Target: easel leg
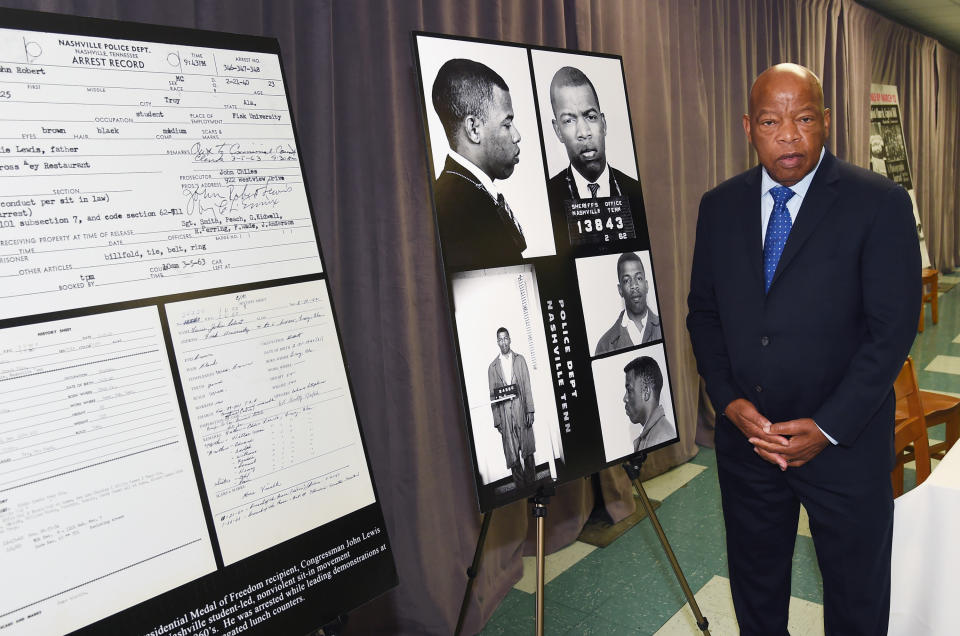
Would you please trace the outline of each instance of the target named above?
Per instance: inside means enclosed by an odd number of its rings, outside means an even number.
[[[544,636],[544,597],[545,575],[545,525],[546,507],[541,501],[534,502],[533,515],[536,519],[537,526],[536,563],[537,574],[536,583],[536,636]]]
[[[653,525],[665,553],[695,617],[698,627],[706,636],[710,636],[708,621],[702,614],[667,538],[639,478],[641,467],[646,458],[646,454],[642,454],[637,458],[622,464],[638,493],[642,504]]]
[[[486,535],[489,527],[492,516],[493,510],[491,510],[484,515],[472,563],[467,570],[468,579],[460,609],[454,635],[459,636],[461,633],[470,596],[476,575],[478,570]]]
[[[537,524],[537,534],[536,559],[537,563],[536,600],[536,636],[544,636],[544,597],[545,575],[545,519],[547,512],[546,505],[550,498],[555,492],[552,486],[545,485],[538,488],[537,494],[529,498],[528,502],[533,503],[532,514]]]

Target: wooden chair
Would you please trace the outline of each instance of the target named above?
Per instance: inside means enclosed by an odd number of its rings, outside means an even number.
[[[905,408],[905,419],[897,420],[895,426],[895,443],[896,463],[891,475],[894,497],[902,495],[904,491],[903,476],[905,463],[915,459],[916,471],[916,485],[920,484],[930,475],[931,469],[927,429],[914,367],[912,359],[908,357],[899,373],[894,385],[895,392],[898,402],[902,401]],[[913,452],[905,453],[911,445],[913,446]]]
[[[941,459],[960,438],[960,398],[945,394],[923,390],[919,390],[919,396],[927,427],[933,427],[941,424],[945,424],[945,440],[929,446],[929,450],[931,459]],[[897,399],[896,421],[907,418],[907,406],[905,400]]]
[[[938,324],[938,270],[930,268],[923,268],[921,276],[922,288],[921,311],[919,320],[918,331],[922,333],[924,329],[925,320],[924,315],[924,303],[931,303],[932,324]]]

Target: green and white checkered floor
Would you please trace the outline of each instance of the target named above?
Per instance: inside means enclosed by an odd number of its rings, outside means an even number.
[[[604,549],[578,542],[546,558],[545,633],[551,635],[616,635],[627,634],[692,635],[700,633],[649,520],[642,521]],[[738,634],[729,588],[714,450],[703,447],[692,460],[644,484],[649,497],[663,501],[657,514],[714,636]],[[939,297],[939,325],[932,325],[929,304],[925,308],[925,332],[918,335],[911,351],[923,389],[960,395],[960,294],[953,285],[960,282],[960,276],[941,276],[941,287],[949,289]],[[822,585],[805,515],[801,517],[794,557],[790,629],[794,636],[822,635]],[[482,636],[533,634],[535,619],[535,561],[531,556],[524,559],[524,576],[512,589],[481,632]],[[943,439],[942,426],[930,430],[931,440]],[[913,470],[906,470],[907,488],[913,484]]]

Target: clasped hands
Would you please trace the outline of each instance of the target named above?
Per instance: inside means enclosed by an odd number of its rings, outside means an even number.
[[[748,400],[740,398],[731,402],[724,411],[724,415],[735,424],[753,446],[756,453],[765,460],[776,465],[783,471],[790,467],[800,467],[812,459],[830,443],[812,419],[805,418],[776,423],[772,423],[757,411],[756,407]]]

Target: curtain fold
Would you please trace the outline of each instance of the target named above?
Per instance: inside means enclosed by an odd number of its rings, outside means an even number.
[[[870,81],[899,86],[908,150],[931,258],[942,270],[954,267],[960,257],[960,200],[956,185],[960,180],[960,55],[849,0],[402,0],[139,0],[0,0],[3,6],[278,37],[306,172],[364,433],[399,572],[400,586],[353,613],[348,634],[451,634],[480,526],[430,200],[427,162],[409,31],[423,30],[622,55],[632,111],[632,126],[652,241],[658,300],[667,341],[681,443],[653,454],[645,467],[646,477],[692,457],[699,391],[697,373],[684,322],[698,202],[703,192],[756,162],[740,124],[753,78],[770,64],[791,60],[808,66],[823,77],[827,104],[834,110],[830,146],[841,157],[866,166],[868,155]],[[477,632],[521,574],[521,556],[532,552],[530,513],[525,501],[495,510],[464,633]],[[549,507],[547,541],[551,551],[574,540],[595,502],[590,480],[578,480],[562,487]],[[627,515],[635,504],[621,469],[604,472],[598,490],[613,517]]]
[[[960,261],[960,177],[960,54],[938,43],[936,47],[937,75],[937,130],[935,138],[938,147],[935,157],[939,157],[936,174],[939,178],[930,187],[941,196],[940,207],[931,211],[931,221],[938,235],[938,248],[934,260],[942,271],[952,271]]]

